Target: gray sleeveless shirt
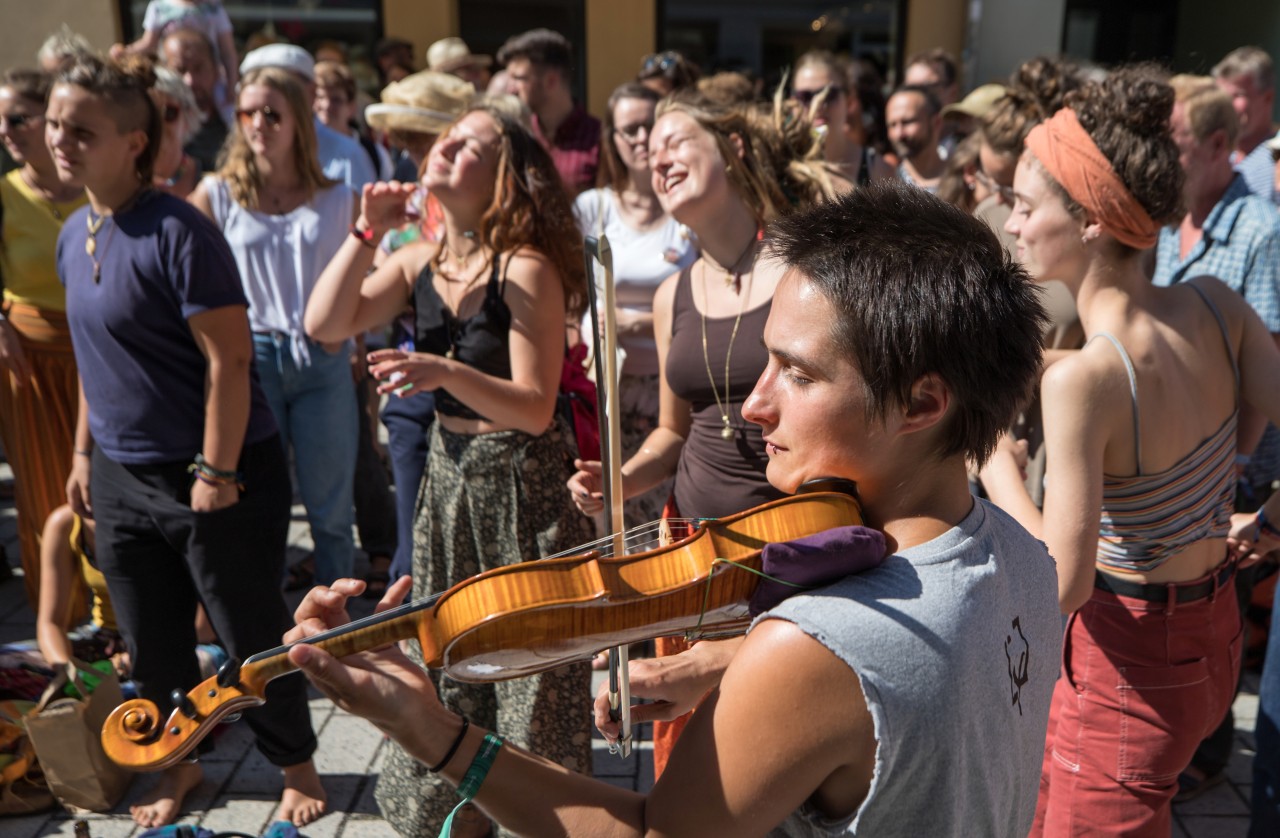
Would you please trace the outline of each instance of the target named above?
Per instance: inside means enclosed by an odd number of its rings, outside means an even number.
[[[997,507],[976,498],[971,512],[957,527],[930,541],[890,556],[880,568],[849,577],[821,590],[792,597],[758,619],[785,618],[830,649],[859,675],[878,745],[869,794],[853,817],[832,820],[805,804],[769,834],[791,838],[845,834],[1024,838],[1031,826],[1037,797],[1051,697],[1059,670],[1062,633],[1055,565],[1043,545]]]

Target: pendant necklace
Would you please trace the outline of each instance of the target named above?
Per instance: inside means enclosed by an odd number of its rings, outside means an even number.
[[[483,262],[478,272],[464,281],[455,279],[448,271],[442,270],[449,258],[437,263],[437,270],[446,282],[446,290],[451,291],[452,283],[462,282],[462,287],[455,300],[446,298],[442,301],[446,303],[446,314],[450,345],[444,356],[447,360],[455,360],[457,356],[457,346],[462,328],[462,319],[460,315],[460,307],[475,283],[485,272],[488,266],[488,258]],[[463,257],[449,247],[446,236],[441,242],[443,252],[448,254],[455,266],[454,270],[462,274],[467,270],[472,257],[477,253],[483,253],[483,246],[473,253]],[[467,231],[462,234],[468,239],[475,239],[475,231]],[[450,292],[449,297],[454,297]]]
[[[91,260],[93,265],[93,282],[100,285],[102,260],[98,256],[98,250],[96,237],[109,216],[113,219],[112,227],[102,247],[102,255],[104,259],[118,225],[114,222],[114,216],[129,210],[146,189],[143,185],[137,189],[115,212],[109,215],[105,213],[95,219],[91,207],[86,214],[86,223],[88,234],[85,244],[85,252]]]
[[[730,398],[730,362],[732,350],[741,319],[748,303],[754,276],[754,269],[748,271],[748,280],[738,313],[735,319],[726,350],[724,380],[724,398],[722,402],[710,364],[706,326],[706,308],[709,304],[705,263],[704,257],[703,283],[704,295],[704,303],[701,320],[701,335],[705,366],[712,388],[718,412],[720,413],[723,424],[720,434],[723,439],[731,440],[735,432],[730,422],[731,403]]]
[[[737,269],[742,262],[752,251],[757,243],[762,240],[764,231],[761,227],[749,241],[747,246],[733,262],[727,268],[715,263],[715,269],[724,273],[723,279],[726,287],[732,286],[736,290],[744,272]],[[703,255],[704,271],[708,262],[714,264],[705,251]]]

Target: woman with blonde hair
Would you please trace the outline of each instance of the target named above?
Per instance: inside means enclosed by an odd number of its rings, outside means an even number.
[[[353,217],[353,195],[348,188],[325,177],[317,157],[314,122],[300,82],[288,71],[266,66],[246,73],[238,97],[238,128],[225,146],[218,172],[204,179],[190,200],[220,228],[234,253],[250,308],[256,366],[287,450],[292,445],[298,486],[315,544],[313,567],[305,561],[292,568],[290,586],[305,586],[314,578],[323,585],[353,573],[353,491],[358,427],[356,396],[349,365],[349,347],[344,339],[325,344],[308,338],[303,327],[304,309],[323,268],[344,240]]]
[[[822,157],[845,182],[855,185],[865,185],[874,180],[894,177],[893,169],[870,145],[856,143],[845,129],[851,114],[851,102],[858,101],[856,91],[849,90],[846,84],[847,72],[835,55],[825,50],[812,50],[803,54],[794,65],[791,96],[805,109],[822,144]]]
[[[676,96],[662,101],[648,146],[654,188],[662,209],[693,232],[701,247],[700,259],[670,275],[659,287],[652,302],[659,377],[659,423],[621,468],[624,496],[630,499],[674,476],[667,517],[720,518],[780,497],[765,477],[767,457],[760,429],[742,419],[741,407],[768,361],[760,338],[783,267],[767,256],[767,223],[791,212],[796,205],[812,204],[829,195],[820,165],[805,164],[787,153],[790,140],[777,130],[776,110],[769,106],[723,107],[699,96]],[[582,462],[567,485],[576,504],[587,515],[603,508],[599,462]],[[656,773],[660,774],[683,722],[671,725],[664,706],[648,705],[635,713],[636,721],[661,720],[654,732]],[[632,667],[633,689],[648,689],[647,674],[666,664],[637,660]],[[678,638],[658,638],[658,655],[668,657],[689,648]]]
[[[529,131],[501,108],[483,102],[467,109],[429,149],[422,181],[443,208],[444,230],[440,241],[406,244],[373,269],[377,242],[387,231],[404,223],[413,184],[382,183],[365,188],[359,220],[319,280],[307,309],[306,326],[314,340],[341,340],[394,318],[410,302],[415,308],[414,350],[395,348],[370,353],[371,372],[384,382],[380,390],[396,399],[432,390],[436,409],[414,535],[413,577],[415,597],[440,591],[485,570],[570,549],[591,538],[592,525],[565,501],[563,488],[578,450],[569,424],[555,408],[566,353],[565,326],[581,319],[586,293],[582,246],[569,201],[550,156]],[[590,731],[581,703],[589,697],[589,667],[580,664],[531,677],[484,686],[440,680],[443,700],[564,767],[581,772],[590,771]],[[386,817],[403,835],[434,834],[457,801],[451,785],[395,746],[381,771],[376,797]],[[489,822],[470,808],[453,829],[454,836],[488,834]]]

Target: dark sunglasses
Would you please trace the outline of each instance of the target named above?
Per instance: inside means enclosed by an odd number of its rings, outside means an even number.
[[[825,102],[831,102],[845,92],[843,87],[832,85],[828,85],[816,90],[799,90],[793,91],[793,97],[798,103],[807,108],[820,96],[825,95]]]
[[[168,104],[163,108],[161,113],[164,123],[171,124],[178,121],[181,116],[181,109],[178,105]]]
[[[7,123],[10,129],[18,130],[22,129],[35,120],[42,120],[44,117],[38,114],[12,114],[6,116],[0,115],[0,119]]]
[[[669,51],[648,55],[642,60],[641,74],[660,73],[665,74],[678,64],[679,54]]]
[[[236,114],[239,121],[247,125],[252,124],[254,117],[261,114],[266,125],[272,129],[278,129],[282,121],[282,115],[269,106],[265,106],[258,109],[237,109]]]

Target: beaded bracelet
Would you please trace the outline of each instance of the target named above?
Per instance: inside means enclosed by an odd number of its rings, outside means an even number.
[[[463,807],[472,801],[483,783],[503,743],[501,737],[487,732],[480,748],[458,787],[458,792],[463,798],[450,813],[444,822],[440,834],[440,838],[447,838],[451,833],[452,823],[455,816]]]
[[[1259,508],[1256,514],[1256,519],[1260,532],[1274,539],[1280,539],[1280,530],[1270,522],[1261,508]]]
[[[194,470],[205,473],[209,477],[227,480],[240,480],[241,476],[238,471],[233,470],[227,471],[218,469],[208,462],[202,453],[197,453],[194,459]]]
[[[452,744],[441,761],[433,766],[428,767],[428,772],[437,773],[443,769],[451,760],[456,753],[467,733],[470,723],[468,718],[463,716],[460,730]]]

